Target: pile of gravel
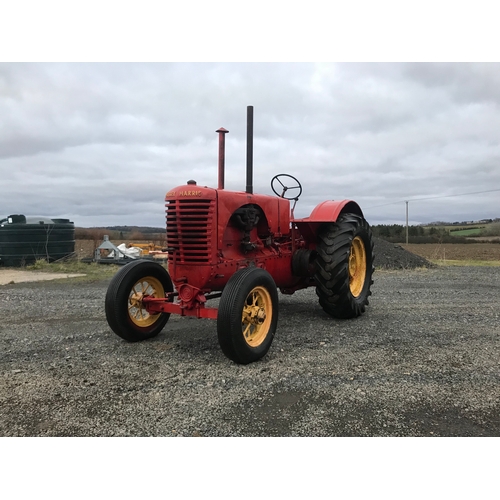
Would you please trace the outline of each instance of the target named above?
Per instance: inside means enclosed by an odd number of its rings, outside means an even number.
[[[416,255],[404,249],[399,245],[379,238],[373,237],[374,244],[375,264],[376,268],[389,269],[405,269],[428,268],[432,268],[436,266],[424,258]]]

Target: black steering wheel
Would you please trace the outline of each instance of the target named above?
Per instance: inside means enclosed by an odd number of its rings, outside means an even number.
[[[299,181],[294,177],[288,174],[279,174],[274,176],[271,182],[271,187],[274,193],[282,198],[289,200],[298,200],[298,199],[302,192],[302,187]],[[285,178],[283,177],[287,177],[293,180],[295,182],[291,186],[285,185],[280,178]],[[285,193],[290,190],[299,190],[298,194],[291,196],[285,196]],[[278,183],[283,188],[281,194],[276,190],[275,185],[279,188]]]

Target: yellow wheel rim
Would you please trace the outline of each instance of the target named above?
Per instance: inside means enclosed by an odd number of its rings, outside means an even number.
[[[165,297],[165,292],[163,286],[159,280],[153,277],[149,276],[141,279],[134,284],[130,292],[128,300],[128,312],[131,320],[137,327],[148,327],[155,323],[161,314],[152,315],[148,313],[143,304],[143,298],[147,296],[158,298]]]
[[[244,338],[248,345],[252,347],[257,347],[262,344],[268,334],[272,319],[272,299],[267,289],[261,286],[256,286],[247,296],[242,313],[242,330]]]
[[[361,293],[363,289],[366,277],[367,262],[366,259],[366,252],[364,244],[361,238],[358,236],[353,239],[351,246],[349,258],[349,284],[351,293],[354,297],[358,297]]]

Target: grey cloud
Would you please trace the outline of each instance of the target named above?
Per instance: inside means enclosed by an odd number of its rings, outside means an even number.
[[[356,63],[326,64],[304,63],[158,63],[38,64],[0,64],[0,212],[61,216],[69,213],[78,225],[145,224],[164,225],[164,192],[194,177],[200,185],[217,185],[217,127],[230,129],[226,139],[226,189],[244,190],[245,178],[246,105],[255,105],[254,154],[255,192],[271,193],[269,181],[276,173],[290,173],[302,180],[305,189],[296,211],[305,217],[316,204],[328,198],[354,198],[363,206],[387,205],[368,210],[373,222],[401,215],[398,200],[500,188],[499,92],[500,64]],[[451,198],[415,205],[415,221],[453,219],[470,210],[469,219],[484,217],[499,208],[495,197],[486,195],[480,204],[471,198]]]

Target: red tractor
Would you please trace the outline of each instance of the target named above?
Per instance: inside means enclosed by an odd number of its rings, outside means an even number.
[[[217,189],[199,186],[192,180],[167,192],[165,199],[168,254],[168,271],[160,264],[152,261],[138,260],[124,266],[112,279],[106,294],[105,308],[108,325],[121,338],[133,342],[154,337],[162,331],[172,313],[188,316],[217,319],[218,340],[223,353],[236,363],[245,364],[258,360],[268,352],[274,337],[278,320],[278,287],[284,295],[314,285],[322,309],[334,318],[352,318],[361,315],[365,310],[373,281],[373,243],[371,231],[358,204],[349,200],[323,202],[316,206],[309,217],[298,219],[294,218],[294,208],[302,191],[300,183],[292,175],[282,174],[274,176],[270,185],[277,196],[254,194],[252,185],[253,165],[253,106],[247,106],[247,184],[245,193],[224,190],[224,157],[225,129],[219,129],[219,180]],[[220,297],[218,308],[208,307],[207,300]]]

